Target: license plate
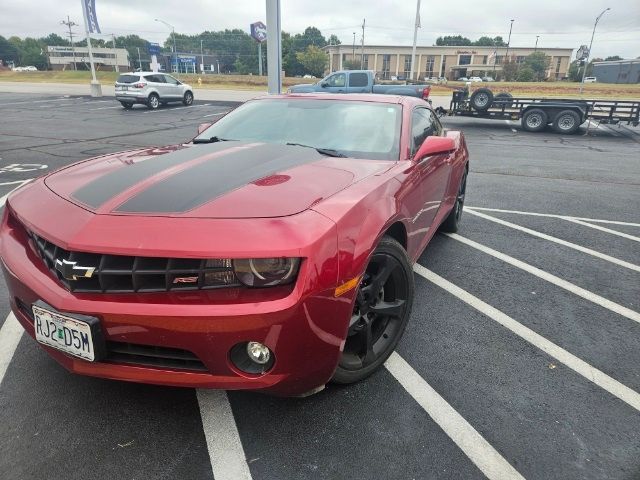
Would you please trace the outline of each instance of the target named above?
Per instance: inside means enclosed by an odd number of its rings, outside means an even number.
[[[80,358],[91,361],[95,360],[94,340],[92,335],[91,326],[87,323],[60,313],[33,305],[32,309],[34,316],[34,325],[36,340],[41,343]]]
[[[116,90],[121,90],[125,91],[128,90],[128,86],[116,86]]]

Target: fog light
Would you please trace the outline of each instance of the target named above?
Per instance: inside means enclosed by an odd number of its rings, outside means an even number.
[[[251,360],[261,365],[265,365],[269,362],[271,355],[269,348],[262,344],[258,342],[248,342],[246,349],[248,355]]]

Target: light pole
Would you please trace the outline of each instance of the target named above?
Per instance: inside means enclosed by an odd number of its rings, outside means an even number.
[[[141,60],[140,52],[140,48],[138,47],[136,47],[137,49],[139,63],[139,67],[140,71],[142,71]]]
[[[200,42],[201,50],[201,73],[204,73],[204,64],[203,47],[203,41],[201,38]]]
[[[510,22],[510,28],[507,45],[506,53],[505,57],[505,61],[509,60],[508,59],[510,44],[510,40],[512,32],[512,28],[514,20],[515,19],[511,19]]]
[[[416,71],[415,64],[418,28],[420,28],[420,5],[421,1],[417,0],[416,15],[415,17],[414,32],[412,51],[411,61],[410,80],[413,80],[414,71]],[[416,76],[419,77],[419,74]]]
[[[589,47],[587,54],[587,58],[585,59],[585,63],[582,76],[580,88],[580,94],[584,93],[583,92],[584,82],[589,58],[591,55],[591,51],[594,37],[596,28],[598,23],[600,19],[607,11],[612,10],[608,7],[600,13],[596,18]]]
[[[352,57],[352,61],[355,62],[355,42],[356,32],[353,32],[353,40]]]
[[[178,62],[176,46],[175,31],[175,27],[167,22],[159,19],[155,19],[155,21],[162,23],[171,28],[172,30],[173,46],[174,56],[176,67],[176,72],[179,73],[179,69]]]
[[[537,47],[538,43],[539,35],[536,35],[536,40],[534,50],[534,54],[537,50]]]

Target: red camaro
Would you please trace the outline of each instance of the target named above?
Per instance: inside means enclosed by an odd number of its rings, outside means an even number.
[[[398,343],[410,315],[414,292],[412,266],[438,228],[455,232],[462,214],[469,157],[461,132],[445,131],[427,103],[417,98],[374,95],[299,94],[267,97],[247,102],[212,125],[201,127],[199,135],[188,144],[110,154],[71,165],[19,188],[9,197],[0,233],[0,253],[14,313],[25,329],[52,357],[72,372],[105,378],[167,385],[229,389],[254,389],[281,395],[299,395],[314,391],[331,380],[342,384],[358,381],[380,367]]]

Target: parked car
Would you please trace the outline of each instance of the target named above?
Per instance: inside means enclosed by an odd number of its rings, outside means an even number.
[[[316,77],[314,75],[306,74],[301,78],[308,79],[316,79]]]
[[[474,76],[472,77],[470,77],[468,81],[473,82],[481,82],[484,80],[480,77]]]
[[[364,70],[346,70],[344,71],[337,71],[331,74],[314,84],[301,84],[290,87],[287,91],[289,93],[310,93],[314,92],[331,93],[367,93],[400,95],[413,96],[425,99],[428,99],[431,86],[426,84],[422,85],[381,85],[376,83],[374,71]]]
[[[456,80],[459,81],[466,82],[470,80],[466,77],[461,77]]]
[[[13,71],[20,72],[31,72],[38,71],[37,67],[33,66],[25,66],[23,67],[15,67],[11,70]]]
[[[482,81],[485,82],[493,82],[495,81],[493,77],[492,77],[486,76],[488,77],[482,77]]]
[[[597,77],[585,77],[584,82],[585,83],[593,83],[597,82]]]
[[[407,96],[310,94],[273,96],[250,100],[213,124],[200,125],[196,139],[186,144],[113,153],[71,165],[26,184],[8,196],[0,230],[0,254],[12,309],[20,323],[51,357],[72,372],[96,377],[166,385],[229,389],[253,389],[280,395],[298,395],[316,391],[329,381],[350,383],[362,380],[384,364],[401,337],[409,319],[414,297],[413,265],[438,229],[454,232],[461,221],[468,168],[468,153],[462,133],[444,129],[425,101]]]
[[[183,83],[172,76],[165,73],[151,72],[131,72],[129,73],[121,74],[116,81],[115,86],[115,97],[122,105],[126,109],[131,109],[135,103],[144,104],[151,109],[157,109],[160,105],[164,105],[171,102],[181,102],[185,105],[191,105],[194,99],[193,88],[189,85]]]

